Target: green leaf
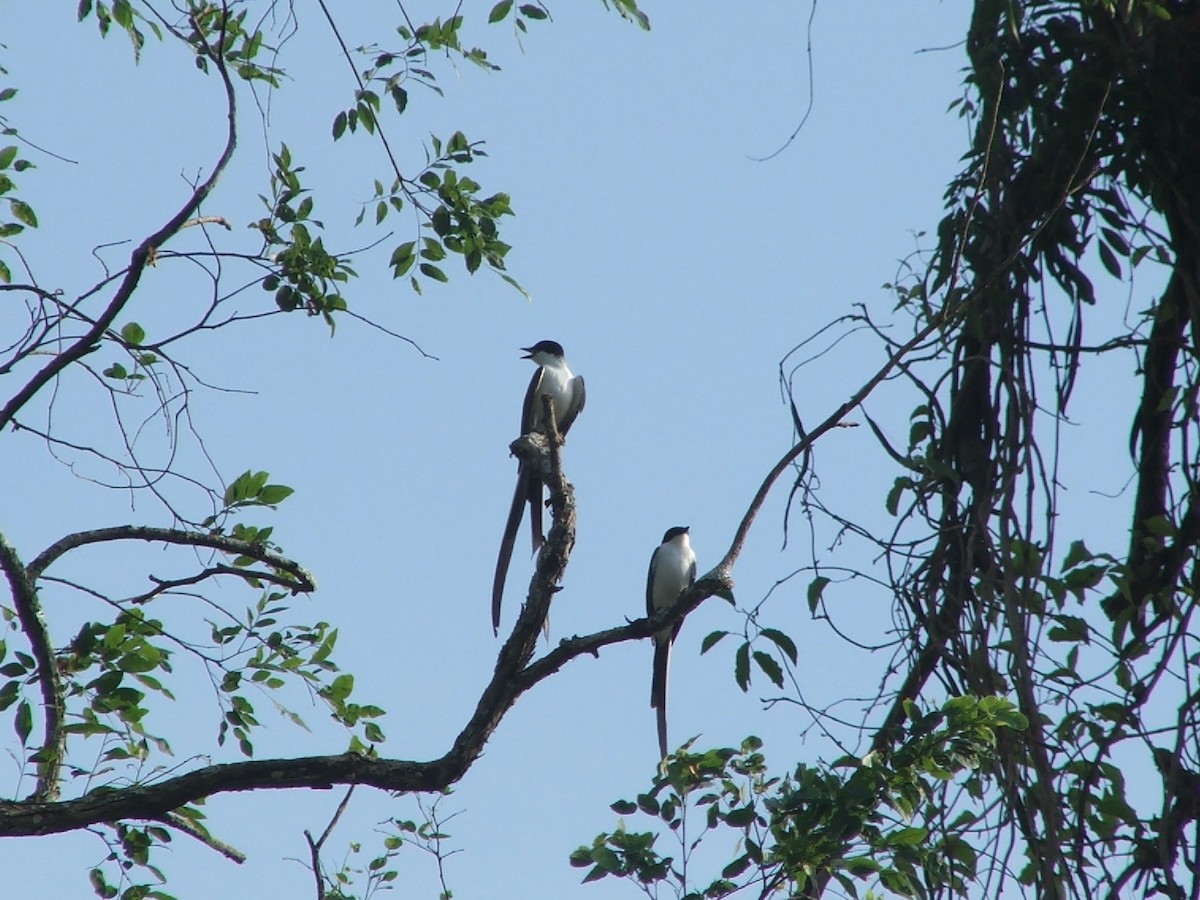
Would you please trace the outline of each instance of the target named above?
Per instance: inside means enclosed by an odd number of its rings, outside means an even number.
[[[26,746],[27,740],[32,730],[32,710],[28,701],[22,700],[18,706],[14,722],[14,729],[19,739],[22,746]]]
[[[1057,624],[1049,629],[1047,636],[1049,640],[1057,642],[1077,642],[1090,643],[1089,628],[1088,623],[1082,618],[1066,615],[1056,615],[1052,618]]]
[[[767,653],[760,651],[754,651],[753,658],[759,667],[776,686],[782,688],[784,685],[784,678],[782,669],[776,660]]]
[[[722,877],[727,879],[734,878],[742,873],[749,867],[751,860],[748,854],[744,854],[739,857],[724,867],[722,871]],[[730,816],[734,815],[731,812]]]
[[[736,827],[744,827],[749,825],[754,822],[757,817],[757,811],[753,805],[747,805],[729,811],[725,817],[725,822],[730,825]]]
[[[115,890],[113,894],[107,893],[109,889],[105,876],[99,868],[93,868],[89,873],[89,879],[95,893],[100,897],[114,896]],[[85,0],[80,5],[81,11],[85,3],[90,7],[90,0]],[[86,13],[81,13],[80,18],[82,19]]]
[[[295,492],[294,489],[288,486],[275,484],[268,484],[262,488],[259,494],[258,499],[261,503],[272,506],[281,502]]]
[[[825,588],[830,582],[829,578],[822,576],[817,576],[809,585],[807,591],[807,599],[810,612],[815,615],[818,607],[822,599],[823,592]]]
[[[18,148],[15,144],[0,149],[0,170],[7,169],[12,163],[18,152]]]
[[[794,664],[796,664],[798,657],[797,647],[790,637],[782,632],[772,628],[766,628],[761,631],[762,636],[776,644],[779,648],[790,660]]]
[[[619,872],[621,867],[620,860],[613,850],[605,846],[599,846],[594,848],[592,853],[594,863],[600,868],[608,872]]]
[[[30,227],[38,228],[38,222],[35,214],[31,207],[22,201],[14,199],[10,201],[10,207],[13,214],[17,219]]]
[[[1082,539],[1072,542],[1062,564],[1062,568],[1064,571],[1082,562],[1091,560],[1095,557],[1086,546]]]
[[[523,295],[523,297],[528,301],[532,302],[532,296],[514,279],[509,275],[501,273],[500,278]]]
[[[539,20],[543,20],[547,18],[547,13],[541,8],[532,4],[524,4],[519,7],[520,13],[530,19]]]
[[[445,259],[446,255],[445,249],[437,240],[430,238],[425,238],[423,241],[424,246],[420,254],[425,259],[435,262]]]
[[[897,846],[916,847],[925,841],[928,836],[928,830],[920,827],[905,827],[887,836],[887,844],[890,846]]]
[[[735,681],[744,692],[748,690],[750,682],[749,653],[749,644],[743,643],[736,652],[735,657]]]
[[[856,876],[862,878],[879,872],[882,868],[881,864],[870,858],[865,856],[861,856],[844,860],[844,866],[848,872]]]
[[[396,247],[392,255],[390,263],[393,269],[393,277],[398,278],[404,276],[412,267],[416,261],[415,248],[415,242],[410,241]]]
[[[129,322],[121,328],[121,335],[124,341],[132,345],[137,346],[142,344],[146,336],[143,328],[137,322]]]
[[[997,724],[1021,731],[1027,730],[1029,726],[1029,722],[1028,717],[1014,707],[1007,708],[996,713]]]
[[[709,650],[724,638],[729,635],[730,632],[718,630],[710,633],[703,639],[701,647],[701,654],[707,653]]]
[[[352,674],[346,673],[335,678],[329,688],[329,696],[337,702],[343,701],[350,696],[353,690],[354,678]]]
[[[494,23],[503,20],[509,13],[513,5],[513,0],[503,0],[495,5],[490,12],[488,19],[488,23]]]
[[[912,479],[906,476],[901,476],[896,479],[885,500],[885,507],[888,513],[893,516],[897,515],[900,501],[903,495],[904,491],[913,487]]]
[[[581,883],[589,883],[600,880],[607,876],[609,873],[599,866],[595,866],[585,877]]]
[[[427,277],[439,282],[444,283],[448,281],[448,276],[439,268],[429,263],[421,263],[418,270]]]
[[[1117,257],[1106,243],[1101,242],[1097,245],[1101,261],[1105,269],[1114,277],[1120,279],[1122,275],[1121,267]]]
[[[113,0],[111,12],[114,20],[124,29],[130,29],[133,23],[133,14],[130,6],[128,0]]]

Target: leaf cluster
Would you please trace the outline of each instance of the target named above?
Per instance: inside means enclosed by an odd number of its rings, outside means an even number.
[[[925,715],[909,704],[910,721],[893,746],[861,758],[845,756],[826,766],[799,765],[786,775],[771,775],[757,738],[747,738],[740,747],[693,752],[687,747],[666,759],[650,790],[633,800],[613,803],[613,810],[622,816],[643,815],[674,836],[680,856],[669,856],[655,848],[664,832],[632,831],[624,824],[572,853],[571,865],[589,868],[585,882],[612,877],[632,879],[648,887],[663,885],[685,900],[726,897],[753,885],[764,895],[779,891],[801,897],[832,876],[850,896],[859,896],[859,883],[868,879],[903,897],[925,897],[942,892],[968,897],[975,874],[975,853],[961,837],[941,841],[926,825],[941,816],[935,786],[962,777],[978,791],[977,772],[993,761],[999,732],[1025,729],[1028,723],[1010,701],[997,697],[959,697],[947,702],[941,710]],[[732,836],[735,849],[715,878],[698,880],[688,870],[694,853],[703,840],[710,848],[719,832]]]

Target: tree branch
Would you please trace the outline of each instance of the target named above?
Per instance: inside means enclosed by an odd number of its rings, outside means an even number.
[[[322,872],[320,856],[324,844],[345,811],[357,785],[352,782],[338,805],[331,819],[319,838],[314,841],[311,834],[307,829],[303,832],[310,851],[310,862],[316,885],[316,900],[325,900],[326,895],[325,882]]]
[[[8,426],[28,401],[69,366],[95,350],[104,334],[130,300],[157,248],[177,233],[192,218],[214,187],[230,161],[237,143],[235,91],[218,44],[217,50],[206,46],[203,50],[214,63],[222,80],[226,96],[227,128],[225,144],[209,177],[194,189],[183,205],[157,230],[143,240],[132,252],[129,266],[112,298],[90,328],[48,363],[14,394],[0,411],[0,431]]]
[[[316,589],[315,578],[298,563],[273,551],[262,545],[241,540],[225,535],[149,526],[126,525],[90,530],[66,535],[40,553],[27,568],[31,583],[35,582],[52,563],[70,550],[96,543],[125,540],[135,540],[202,547],[252,558],[292,577],[295,581],[271,580],[298,593],[309,593]],[[243,576],[263,577],[263,573],[257,573],[233,568],[231,573]]]
[[[765,478],[738,526],[728,551],[711,573],[719,580],[729,581],[729,574],[741,551],[748,533],[772,488],[782,473],[819,438],[839,424],[848,414],[861,405],[911,351],[930,337],[934,332],[948,324],[958,313],[946,306],[939,315],[935,315],[911,339],[890,355],[886,361],[866,383],[822,422],[809,432],[781,457]],[[965,300],[954,309],[961,310],[965,304]]]
[[[35,579],[27,568],[22,565],[15,551],[0,533],[0,566],[7,576],[18,620],[29,642],[36,666],[44,713],[43,740],[39,755],[37,784],[31,798],[34,802],[52,800],[58,796],[60,771],[65,749],[65,734],[63,730],[65,707],[62,687],[48,634],[35,588]]]
[[[234,862],[242,865],[247,859],[246,854],[234,847],[214,837],[202,826],[178,814],[168,813],[161,817],[162,822],[199,841]]]
[[[550,602],[564,574],[575,539],[574,490],[562,473],[561,440],[553,414],[549,409],[547,435],[529,434],[512,443],[513,452],[527,464],[538,466],[549,490],[553,525],[540,552],[528,596],[512,633],[500,651],[494,675],[480,696],[476,710],[443,758],[425,762],[379,759],[351,753],[338,756],[259,760],[209,766],[153,784],[98,789],[80,798],[61,802],[0,802],[0,837],[57,833],[104,822],[134,819],[161,819],[174,810],[202,798],[230,792],[300,788],[329,789],[338,784],[360,784],[395,792],[438,792],[459,780],[474,762],[505,714],[522,694],[578,656],[596,655],[602,647],[625,641],[644,639],[688,614],[707,598],[732,587],[727,578],[711,573],[701,578],[672,609],[657,617],[637,619],[621,627],[565,640],[543,657],[529,665]],[[305,579],[303,589],[312,590],[311,578],[298,566],[259,547],[219,535],[194,534],[168,529],[122,527],[70,534],[41,553],[29,570],[39,573],[69,549],[100,541],[134,539],[204,546],[257,557]]]

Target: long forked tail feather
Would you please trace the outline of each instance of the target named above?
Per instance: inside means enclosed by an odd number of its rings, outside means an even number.
[[[517,533],[529,492],[530,477],[523,466],[518,471],[517,483],[499,551],[493,583],[492,598],[492,621],[494,633],[498,635],[501,607],[505,583]]]
[[[657,710],[657,731],[661,758],[667,756],[667,694],[668,674],[671,646],[670,641],[655,638],[655,642],[650,705]]]

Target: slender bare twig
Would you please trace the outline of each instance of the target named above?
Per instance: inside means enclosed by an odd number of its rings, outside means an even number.
[[[322,900],[326,897],[325,884],[321,872],[320,853],[326,841],[346,809],[357,785],[351,783],[326,827],[319,838],[314,841],[310,831],[305,829],[303,833],[310,850],[310,863],[316,884],[316,894],[317,900]]]
[[[245,853],[230,845],[212,836],[207,830],[185,817],[176,813],[166,813],[161,817],[161,821],[175,829],[192,837],[234,862],[240,864],[244,863],[247,858]]]

